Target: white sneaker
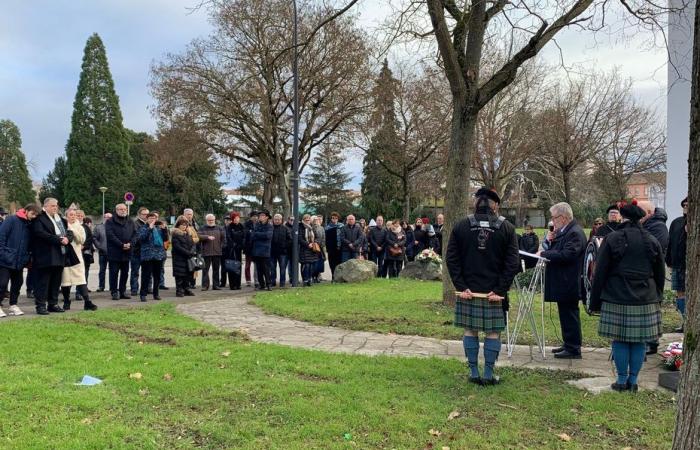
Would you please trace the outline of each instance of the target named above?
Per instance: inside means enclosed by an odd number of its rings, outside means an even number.
[[[12,316],[19,316],[24,315],[24,312],[16,305],[11,305],[9,309],[9,315]]]
[[[7,315],[2,309],[1,307],[0,309],[0,318],[6,317]]]

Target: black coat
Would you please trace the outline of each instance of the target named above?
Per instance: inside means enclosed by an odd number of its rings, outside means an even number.
[[[386,240],[385,259],[392,261],[403,261],[406,251],[406,236],[404,232],[401,232],[400,237],[392,231],[388,231],[386,234]],[[400,248],[402,251],[402,253],[396,256],[392,256],[388,248]]]
[[[253,242],[252,238],[252,234],[255,224],[252,220],[248,219],[243,225],[244,229],[244,244],[243,251],[246,256],[252,257]]]
[[[434,251],[440,255],[442,255],[443,247],[443,229],[444,225],[437,224],[434,225],[435,235],[433,241],[434,241],[433,245]]]
[[[21,270],[28,264],[30,257],[29,249],[31,240],[30,237],[30,230],[31,222],[25,217],[20,217],[18,212],[18,215],[11,216],[0,224],[0,266],[14,270]]]
[[[188,259],[196,255],[196,247],[191,236],[187,232],[183,232],[178,229],[173,229],[171,238],[172,250],[172,255],[173,277],[190,277],[192,273],[188,267]]]
[[[656,238],[638,224],[625,222],[618,230],[611,234],[604,240],[596,259],[596,268],[591,293],[591,311],[599,311],[603,301],[611,303],[630,305],[640,305],[660,302],[663,297],[663,291],[665,279],[665,269],[663,257],[663,250]]]
[[[667,250],[669,242],[669,232],[667,226],[666,227],[667,216],[666,212],[660,208],[656,208],[654,214],[643,223],[643,228],[649,232],[653,236],[654,236],[661,246],[664,256]]]
[[[417,255],[422,251],[429,248],[429,234],[427,225],[423,225],[419,227],[416,226],[413,233],[414,235],[414,254]],[[419,244],[415,244],[416,240]]]
[[[544,300],[548,302],[556,302],[577,303],[582,297],[581,278],[583,259],[587,243],[586,235],[574,219],[565,228],[564,233],[558,232],[548,250],[542,252],[541,256],[548,259],[546,270]]]
[[[238,223],[238,224],[231,223],[226,228],[226,238],[227,246],[225,249],[225,254],[223,255],[225,259],[235,259],[241,262],[242,253],[244,242],[245,230],[243,224]]]
[[[67,249],[71,245],[65,246],[61,246],[61,237],[56,234],[55,230],[54,221],[43,211],[38,217],[31,222],[31,250],[33,257],[32,268],[64,267]],[[68,232],[67,221],[62,217],[64,229]]]
[[[382,248],[381,252],[383,252],[388,232],[385,227],[380,228],[376,227],[371,227],[368,233],[368,237],[370,248],[371,253],[377,253],[377,246]]]
[[[94,253],[95,249],[94,240],[94,236],[93,232],[88,225],[82,224],[86,237],[82,250],[83,258],[86,264],[90,264],[94,263]]]
[[[122,262],[131,260],[131,249],[127,250],[123,250],[123,245],[129,243],[133,243],[135,236],[136,230],[134,222],[126,218],[122,219],[115,215],[105,223],[105,230],[107,241],[107,257],[109,261]]]
[[[459,221],[452,230],[445,255],[445,259],[451,279],[457,291],[463,291],[469,289],[475,293],[488,293],[492,291],[501,296],[506,296],[520,265],[517,237],[514,226],[505,220],[498,229],[483,229],[487,236],[485,250],[479,250],[479,237],[482,229],[473,229],[468,218]],[[495,215],[476,214],[476,221],[495,221]],[[508,307],[504,302],[504,308]]]
[[[533,232],[534,233],[525,233],[519,237],[519,249],[526,252],[531,253],[536,253],[539,248],[539,239],[537,235]],[[527,269],[535,267],[537,262],[536,258],[526,256],[522,256],[523,261],[525,262],[525,266]]]
[[[306,228],[304,224],[300,222],[299,225],[299,262],[302,264],[312,264],[317,262],[320,257],[320,253],[315,252],[309,248],[309,244],[314,241],[314,235],[312,227]]]
[[[673,269],[685,270],[686,266],[687,230],[685,230],[686,220],[686,216],[684,215],[673,220],[670,227],[669,234],[669,244],[666,256],[666,264]]]
[[[595,234],[596,237],[600,237],[604,238],[618,229],[620,225],[620,223],[616,222],[607,222],[607,223],[603,225],[598,228]]]
[[[291,249],[292,241],[291,229],[282,224],[278,225],[273,225],[273,233],[271,247],[271,255],[288,255]]]
[[[361,227],[357,223],[352,226],[345,225],[340,231],[341,249],[342,251],[353,252],[360,252],[366,241]],[[349,244],[353,244],[354,248],[350,249]],[[300,227],[300,232],[303,230]]]

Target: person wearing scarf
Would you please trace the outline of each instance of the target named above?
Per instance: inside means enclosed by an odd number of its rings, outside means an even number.
[[[167,256],[164,243],[163,235],[163,231],[160,226],[156,224],[157,216],[156,212],[148,212],[146,219],[146,223],[138,231],[137,239],[140,244],[140,264],[141,274],[140,301],[145,302],[147,301],[148,290],[152,283],[153,289],[153,300],[161,300],[159,293],[159,280],[162,267]],[[154,278],[156,282],[151,282]]]
[[[82,251],[82,248],[86,240],[86,233],[81,223],[78,218],[76,209],[71,208],[66,211],[67,227],[73,237],[70,244],[77,258],[78,263],[69,267],[65,267],[62,273],[61,286],[61,292],[64,300],[63,309],[67,310],[71,309],[70,291],[72,286],[76,286],[76,295],[84,300],[84,309],[93,311],[98,308],[90,301],[87,286],[85,268]]]

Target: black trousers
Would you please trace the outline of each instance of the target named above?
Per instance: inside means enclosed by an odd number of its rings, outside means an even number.
[[[159,282],[161,269],[163,265],[164,261],[160,260],[149,260],[147,261],[141,261],[141,279],[140,296],[146,296],[151,285],[151,281],[154,280],[153,285],[153,296],[156,297],[159,295],[159,288],[160,284]]]
[[[339,252],[330,252],[329,250],[328,255],[328,260],[330,268],[333,277],[336,268],[341,262],[341,253]]]
[[[112,294],[117,293],[124,296],[126,290],[129,273],[129,260],[125,261],[109,261],[109,286]]]
[[[269,257],[253,257],[253,259],[257,273],[258,282],[260,289],[263,289],[271,286],[271,282]]]
[[[226,285],[228,276],[228,272],[226,270],[224,262],[224,258],[223,256],[219,259],[221,260],[220,269],[220,282],[219,284],[222,288]],[[224,255],[228,252],[224,251]]]
[[[0,267],[0,302],[4,298],[9,284],[11,286],[10,291],[10,305],[17,305],[19,295],[23,282],[23,269],[15,270],[3,267]]]
[[[582,334],[578,302],[558,302],[558,310],[563,341],[565,349],[572,353],[580,354],[582,342]]]
[[[398,277],[402,269],[403,264],[403,260],[393,260],[387,259],[383,262],[388,271],[389,278],[394,278]]]
[[[221,261],[221,256],[205,256],[204,258],[205,266],[202,275],[202,286],[207,288],[212,287],[219,287],[219,280]],[[209,274],[210,268],[212,269],[213,286],[210,282]]]
[[[89,294],[87,284],[75,286],[76,294],[80,296],[83,301],[87,304],[90,302],[89,298]],[[63,297],[64,303],[71,304],[70,296],[71,286],[61,287],[61,292]]]
[[[61,280],[63,269],[63,267],[47,267],[34,269],[35,283],[34,296],[35,294],[35,303],[37,307],[46,307],[46,305],[58,305],[58,297],[61,286]]]

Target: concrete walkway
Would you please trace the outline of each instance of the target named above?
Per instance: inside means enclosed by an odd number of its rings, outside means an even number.
[[[177,311],[225,330],[241,330],[246,332],[253,341],[329,352],[372,356],[381,355],[411,357],[429,357],[465,359],[461,341],[358,331],[352,331],[330,327],[319,326],[287,318],[265,314],[259,307],[249,304],[249,295],[178,305]],[[557,360],[548,352],[546,360],[537,354],[537,347],[516,346],[511,358],[506,357],[505,344],[497,365],[517,367],[575,371],[594,377],[588,382],[577,383],[578,386],[596,392],[603,390],[614,380],[614,367],[609,359],[610,349],[582,348],[583,360]],[[640,375],[640,387],[647,389],[657,389],[658,373],[663,370],[660,356],[654,355],[649,358]],[[662,339],[663,346],[672,341],[681,339],[681,335],[669,334]]]

